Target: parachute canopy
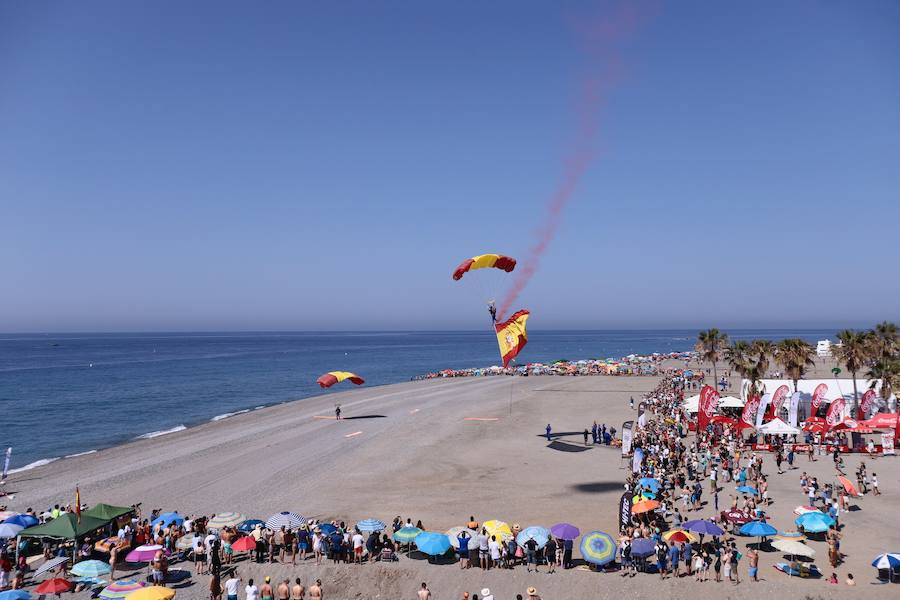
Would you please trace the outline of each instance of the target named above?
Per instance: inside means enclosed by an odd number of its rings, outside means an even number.
[[[516,259],[507,256],[495,254],[484,254],[466,260],[460,264],[454,272],[452,276],[453,280],[460,280],[467,271],[487,268],[494,268],[503,270],[507,272],[512,272],[516,265]]]
[[[327,373],[318,378],[317,383],[323,388],[328,388],[335,384],[348,379],[353,383],[357,385],[361,385],[365,382],[360,376],[350,372],[336,371]]]

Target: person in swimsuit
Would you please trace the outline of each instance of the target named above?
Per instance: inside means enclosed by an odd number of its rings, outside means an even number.
[[[316,582],[309,588],[310,596],[311,600],[324,600],[324,591],[322,587],[321,579],[316,579]]]
[[[301,583],[301,579],[296,577],[294,584],[291,589],[291,600],[304,600],[305,592],[306,592],[305,588]]]
[[[262,585],[260,589],[260,594],[261,600],[274,600],[274,595],[272,587],[270,583],[270,577],[266,575],[263,586]]]
[[[279,584],[276,591],[278,600],[290,600],[290,584],[289,579],[286,578]]]

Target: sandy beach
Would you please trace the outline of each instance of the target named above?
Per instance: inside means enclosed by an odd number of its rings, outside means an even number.
[[[342,392],[254,411],[179,432],[57,462],[15,475],[6,488],[16,495],[9,508],[21,510],[71,502],[76,483],[86,503],[142,504],[145,512],[155,507],[196,515],[235,510],[260,519],[289,509],[310,518],[353,522],[370,517],[389,522],[395,516],[422,520],[427,530],[443,531],[466,522],[471,514],[479,521],[496,518],[525,526],[570,521],[585,532],[595,529],[615,533],[617,504],[626,472],[617,448],[583,445],[582,431],[594,421],[617,427],[634,415],[627,400],[655,387],[657,377],[488,377],[421,381]],[[791,579],[771,568],[782,557],[776,552],[762,553],[760,583],[744,581],[739,585],[700,583],[685,578],[660,582],[658,576],[644,575],[631,579],[579,569],[557,574],[527,574],[523,568],[485,572],[405,557],[393,565],[285,566],[238,563],[242,577],[322,579],[331,598],[412,598],[421,581],[428,582],[436,598],[454,598],[489,586],[499,598],[513,598],[533,584],[545,598],[629,597],[709,591],[720,597],[748,598],[776,592],[784,597],[890,597],[898,588],[873,585],[875,572],[868,563],[880,552],[896,550],[900,541],[895,525],[900,504],[900,462],[892,458],[866,459],[879,474],[883,496],[856,499],[857,509],[843,516],[845,562],[837,571],[842,580],[849,571],[860,581],[856,589],[810,580]],[[793,507],[806,502],[798,482],[801,469],[828,481],[835,475],[829,458],[810,463],[798,456],[794,470],[770,478],[772,524],[792,529]],[[207,576],[200,576],[178,592],[181,598],[206,598]],[[810,542],[820,552],[816,562],[828,571],[824,542]],[[549,422],[557,437],[550,445],[542,433]],[[734,484],[725,484],[720,499],[726,503]],[[337,402],[346,419],[333,419]],[[856,468],[859,458],[847,457],[848,468]],[[712,516],[712,506],[694,515]],[[738,537],[740,546],[753,540]]]

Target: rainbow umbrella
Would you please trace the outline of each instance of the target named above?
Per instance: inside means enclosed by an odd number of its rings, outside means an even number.
[[[593,531],[583,536],[580,548],[582,556],[584,560],[593,564],[600,566],[604,565],[614,560],[616,553],[617,545],[611,536],[603,532],[597,531]]]
[[[118,600],[127,596],[127,595],[140,589],[147,584],[135,580],[127,579],[113,582],[101,591],[98,597],[104,600]]]
[[[667,542],[684,542],[699,543],[699,536],[693,533],[680,528],[673,528],[662,534],[663,539]]]
[[[414,542],[419,534],[423,533],[423,530],[416,527],[404,527],[393,533],[393,537],[394,541],[405,543],[410,543]]]

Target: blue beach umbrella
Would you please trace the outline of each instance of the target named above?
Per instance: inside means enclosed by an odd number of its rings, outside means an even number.
[[[326,535],[331,535],[339,529],[337,527],[329,523],[322,523],[324,524],[319,524],[314,527],[320,531],[320,532]]]
[[[900,566],[900,553],[886,553],[878,556],[872,561],[872,566],[879,569],[893,569]]]
[[[761,521],[752,521],[741,526],[740,531],[741,534],[747,536],[756,537],[771,536],[777,534],[777,529],[766,523]]]
[[[632,556],[639,558],[644,558],[655,553],[655,544],[654,540],[647,538],[638,538],[633,541],[631,546],[632,550]]]
[[[25,528],[20,525],[7,523],[2,523],[0,526],[0,539],[10,539],[14,538]]]
[[[13,525],[18,525],[24,528],[28,528],[39,524],[39,520],[33,516],[26,514],[20,514],[7,519],[2,523]]]
[[[264,527],[266,522],[258,519],[247,519],[249,520],[242,521],[237,527],[238,530],[245,533],[249,533],[253,531],[257,526]]]
[[[580,549],[584,560],[593,564],[601,566],[610,562],[615,559],[617,545],[610,535],[599,531],[594,531],[583,536]]]
[[[756,488],[749,486],[740,486],[735,490],[741,493],[753,495],[755,496],[760,494]]]
[[[721,536],[725,532],[719,527],[710,521],[704,520],[691,520],[682,524],[682,528],[689,531],[716,536]]]
[[[451,546],[446,534],[435,532],[422,532],[415,537],[414,541],[419,551],[431,556],[439,556],[445,554]]]
[[[111,573],[111,567],[108,563],[97,560],[87,560],[75,564],[70,571],[73,574],[80,577],[95,578]]]
[[[186,520],[176,512],[167,512],[161,514],[151,522],[151,527],[161,526],[164,528],[173,525],[180,526]]]
[[[522,530],[516,537],[516,542],[523,547],[529,539],[533,539],[537,543],[538,547],[542,548],[548,543],[550,532],[545,528],[537,526],[529,526]]]
[[[410,543],[414,542],[419,534],[423,533],[423,531],[416,527],[404,527],[393,533],[393,537],[394,541],[405,543]]]
[[[812,513],[812,512],[801,515],[795,520],[795,524],[802,527],[805,532],[814,533],[819,533],[827,531],[829,527],[835,524],[835,520],[826,514],[818,512]]]
[[[12,590],[0,592],[0,600],[31,600],[31,595],[28,591],[19,589],[20,590]]]
[[[656,493],[659,488],[659,482],[653,478],[646,477],[640,479],[638,483],[643,488],[649,488],[652,492]]]
[[[379,532],[385,530],[386,524],[380,520],[374,519],[366,519],[357,523],[356,527],[362,532]]]

